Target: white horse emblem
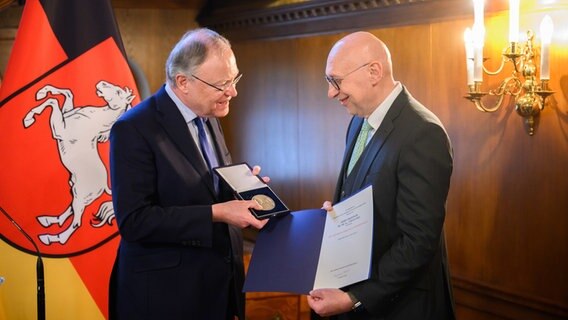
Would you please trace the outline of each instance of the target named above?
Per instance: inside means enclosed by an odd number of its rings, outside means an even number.
[[[36,92],[36,100],[46,99],[42,103],[28,112],[23,120],[24,127],[28,129],[35,121],[35,116],[43,112],[45,108],[51,107],[50,125],[53,137],[57,142],[60,157],[63,165],[70,173],[69,183],[72,195],[72,201],[64,212],[56,216],[45,215],[36,217],[40,224],[46,228],[56,223],[61,227],[68,218],[73,215],[73,220],[67,229],[58,234],[43,234],[39,235],[40,240],[47,245],[56,242],[64,245],[71,236],[81,225],[82,216],[85,208],[101,196],[103,192],[112,194],[107,182],[107,170],[97,150],[97,144],[108,140],[111,127],[118,118],[122,114],[131,107],[131,103],[135,96],[128,87],[123,88],[101,80],[96,86],[98,96],[105,100],[107,104],[101,107],[91,106],[73,107],[73,92],[69,89],[62,89],[47,85]],[[102,203],[95,215],[96,224],[92,224],[93,227],[101,227],[106,223],[111,224],[114,217],[114,211],[111,200]],[[61,109],[57,99],[47,95],[64,95],[64,101]]]

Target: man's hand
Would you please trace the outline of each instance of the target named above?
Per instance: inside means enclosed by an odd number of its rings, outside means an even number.
[[[235,200],[212,205],[212,214],[214,222],[222,222],[236,226],[240,228],[245,228],[251,226],[257,229],[261,229],[268,221],[268,219],[260,220],[256,219],[250,212],[248,209],[250,208],[258,210],[263,210],[262,206],[257,202],[253,200]],[[256,176],[260,173],[262,167],[255,165],[252,169],[252,174]],[[270,182],[270,177],[262,177],[262,180],[266,183]]]
[[[319,315],[325,317],[331,316],[351,311],[353,303],[347,293],[339,289],[318,289],[310,291],[307,297],[308,305]]]
[[[322,206],[322,209],[325,209],[329,215],[333,218],[335,218],[335,212],[333,208],[332,203],[329,201],[325,201]]]
[[[252,174],[256,176],[258,176],[261,170],[261,167],[257,165],[254,165],[252,169]],[[270,182],[270,178],[267,176],[265,176],[261,178],[265,183],[269,183]]]
[[[254,217],[248,209],[250,208],[258,210],[262,210],[262,207],[255,200],[234,200],[226,202],[214,204],[212,207],[212,216],[214,222],[222,222],[236,226],[240,228],[244,228],[251,226],[257,229],[261,229],[268,221],[269,219],[259,220]]]

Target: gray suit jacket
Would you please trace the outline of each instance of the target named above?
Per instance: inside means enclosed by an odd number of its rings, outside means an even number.
[[[373,185],[374,225],[372,267],[370,279],[346,288],[363,303],[364,311],[356,314],[352,312],[339,317],[346,319],[428,319],[437,320],[454,318],[453,306],[443,231],[445,208],[452,170],[452,151],[449,139],[439,119],[410,95],[405,87],[396,99],[350,174],[346,176],[346,169],[363,120],[355,116],[349,125],[346,142],[346,150],[334,200],[338,202],[369,185]]]

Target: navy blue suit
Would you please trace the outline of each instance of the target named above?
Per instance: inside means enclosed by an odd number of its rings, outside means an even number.
[[[244,320],[244,295],[241,291],[244,277],[242,254],[242,237],[241,230],[223,223],[212,223],[212,204],[233,199],[231,191],[222,185],[218,195],[215,191],[211,175],[181,113],[163,87],[158,92],[124,114],[114,125],[110,133],[111,149],[110,155],[113,201],[121,238],[119,250],[111,279],[109,304],[111,318],[126,319],[232,319],[234,314]],[[231,159],[225,143],[219,122],[211,117],[209,124],[220,165],[230,164]]]
[[[338,181],[334,202],[338,202],[369,185],[373,184],[374,226],[372,267],[370,279],[347,288],[364,306],[364,312],[343,314],[339,319],[364,319],[413,320],[423,319],[440,320],[454,318],[453,306],[443,231],[446,198],[448,193],[452,168],[452,152],[449,139],[439,119],[404,90],[397,97],[350,174],[346,175],[347,166],[363,120],[357,116],[352,119],[347,132],[345,157]]]

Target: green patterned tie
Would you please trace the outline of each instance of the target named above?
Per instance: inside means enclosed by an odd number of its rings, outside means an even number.
[[[357,139],[348,167],[348,172],[347,170],[348,175],[350,174],[357,161],[361,155],[366,145],[368,137],[369,131],[373,128],[368,123],[367,119],[365,119]]]

